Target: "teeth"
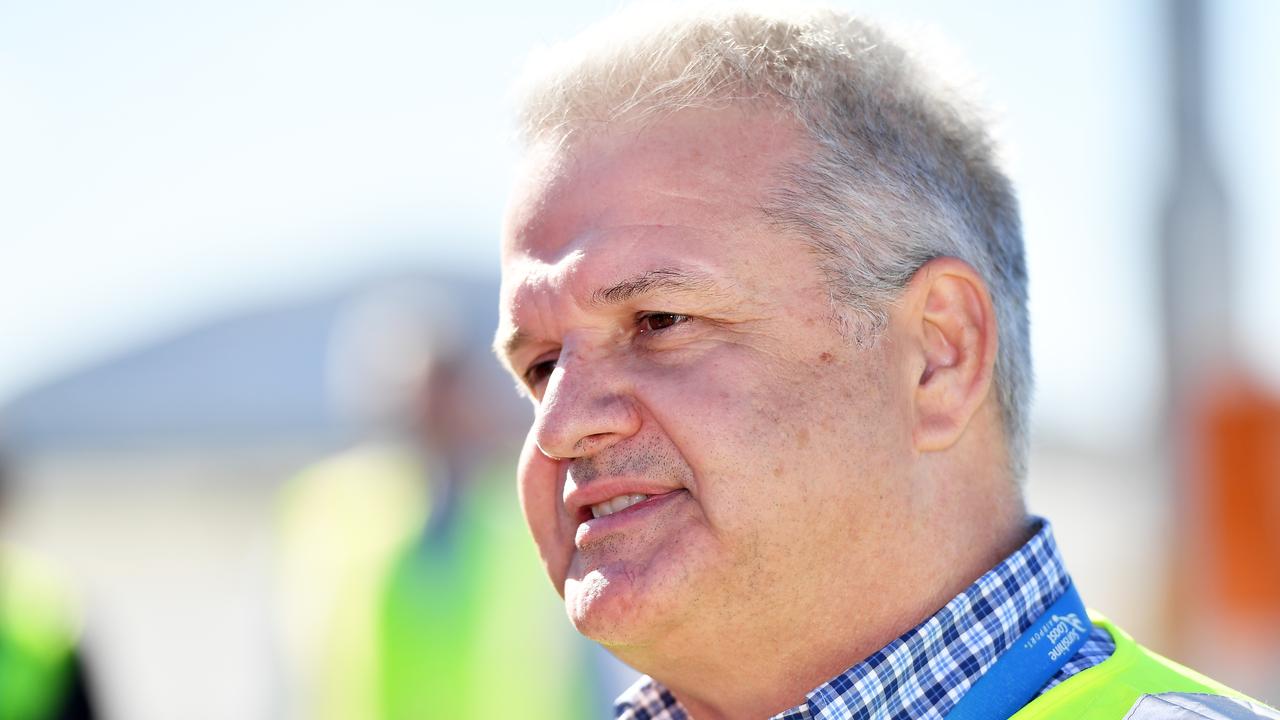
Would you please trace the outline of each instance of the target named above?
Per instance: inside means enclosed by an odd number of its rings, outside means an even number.
[[[651,496],[640,494],[629,494],[616,497],[604,502],[591,506],[592,514],[594,518],[598,518],[615,513],[640,502]]]

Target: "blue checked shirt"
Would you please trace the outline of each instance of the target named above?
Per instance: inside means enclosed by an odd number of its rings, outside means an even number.
[[[875,653],[809,693],[803,703],[776,716],[772,720],[901,720],[944,717],[997,659],[1071,583],[1048,522],[1037,519],[1038,530],[1027,543],[983,576],[934,615]],[[619,698],[614,708],[619,720],[687,720],[687,712],[667,689],[645,676]],[[1095,627],[1083,646],[1039,691],[1044,692],[1076,673],[1102,662],[1116,649],[1113,641],[1106,631]]]

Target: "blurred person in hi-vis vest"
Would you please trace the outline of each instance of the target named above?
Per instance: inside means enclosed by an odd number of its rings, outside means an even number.
[[[306,467],[281,492],[279,590],[283,653],[292,717],[339,720],[496,717],[506,715],[552,720],[590,717],[608,702],[593,695],[591,677],[599,655],[560,621],[557,605],[546,595],[511,487],[510,456],[497,446],[489,410],[477,399],[475,366],[451,321],[457,310],[447,295],[421,287],[394,283],[355,299],[339,316],[332,335],[331,384],[335,405],[364,430],[362,439],[344,451]],[[514,689],[508,694],[489,691],[499,680]]]

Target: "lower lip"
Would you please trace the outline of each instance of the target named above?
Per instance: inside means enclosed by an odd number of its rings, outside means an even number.
[[[578,525],[575,541],[579,546],[594,536],[618,531],[630,523],[643,522],[649,517],[687,494],[686,490],[678,490],[659,495],[655,495],[615,513],[585,521]]]

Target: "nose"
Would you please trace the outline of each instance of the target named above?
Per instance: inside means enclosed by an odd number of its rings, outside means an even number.
[[[549,379],[539,406],[534,425],[534,437],[541,452],[554,459],[588,457],[636,434],[641,422],[637,405],[621,372],[606,358],[587,358],[566,348],[562,352],[556,368]]]

